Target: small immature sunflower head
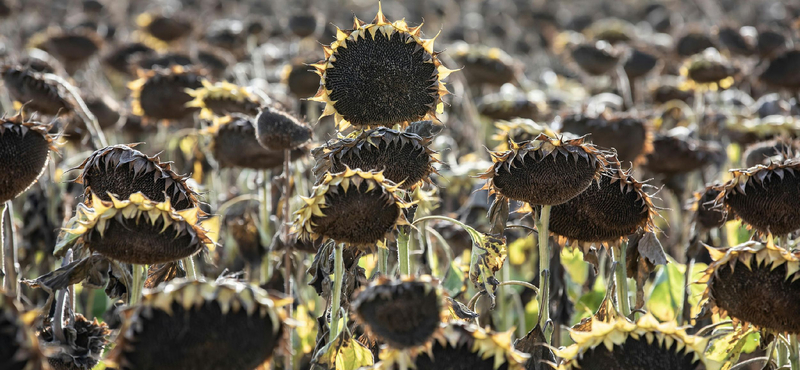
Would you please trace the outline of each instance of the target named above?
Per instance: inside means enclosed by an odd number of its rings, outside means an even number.
[[[33,321],[35,315],[25,313],[21,309],[14,298],[7,296],[0,290],[0,343],[4,343],[0,348],[0,363],[12,370],[44,370],[49,368],[45,367],[43,357],[40,351],[36,335],[31,332],[28,321]]]
[[[256,131],[252,117],[236,114],[214,119],[214,125],[205,131],[212,136],[210,151],[221,167],[235,167],[255,169],[269,169],[280,167],[284,162],[284,150],[270,150],[263,147],[256,138]],[[300,147],[291,151],[291,159],[295,160],[307,154],[307,147]]]
[[[186,105],[194,99],[185,91],[189,89],[198,89],[202,87],[203,71],[195,68],[185,68],[181,66],[173,66],[168,69],[160,68],[153,70],[139,72],[140,78],[128,84],[133,100],[131,104],[133,113],[140,116],[158,120],[176,120],[184,118],[198,109]]]
[[[186,93],[195,99],[188,102],[186,106],[200,109],[199,118],[211,121],[214,116],[224,116],[229,114],[238,113],[254,116],[258,114],[258,110],[260,105],[255,97],[244,88],[228,82],[221,82],[213,84],[206,80],[201,80],[202,88],[194,89],[187,89]]]
[[[11,98],[18,103],[23,104],[26,111],[36,112],[47,115],[54,116],[58,114],[65,114],[72,111],[72,104],[67,100],[66,96],[60,87],[49,80],[45,80],[42,74],[33,70],[29,67],[7,65],[0,68],[0,74]]]
[[[592,182],[600,177],[600,173],[608,163],[601,152],[592,145],[584,143],[585,138],[571,139],[554,139],[541,133],[535,140],[518,143],[510,142],[511,148],[503,152],[490,152],[494,164],[479,177],[488,180],[484,188],[493,193],[497,193],[506,198],[525,202],[535,205],[556,205],[566,202],[587,189]]]
[[[136,193],[122,199],[111,196],[111,202],[102,201],[96,194],[92,194],[92,208],[80,203],[75,215],[69,222],[56,248],[60,249],[79,238],[89,250],[95,251],[111,259],[127,263],[146,264],[165,263],[188,257],[196,253],[212,242],[198,223],[199,207],[178,211],[171,207],[169,200],[162,202],[155,202],[148,199],[141,193]]]
[[[367,24],[356,18],[353,30],[337,30],[336,40],[329,46],[324,46],[325,60],[312,65],[321,77],[321,85],[316,95],[309,100],[327,103],[322,116],[334,114],[340,129],[352,125],[357,127],[388,126],[435,118],[434,114],[443,110],[442,97],[448,93],[442,79],[453,72],[442,65],[433,49],[434,39],[421,39],[421,25],[410,29],[404,20],[389,22],[380,9],[372,24]]]
[[[232,281],[208,282],[176,279],[145,295],[141,304],[135,308],[123,325],[116,346],[109,356],[109,360],[121,370],[143,369],[162,370],[211,370],[215,369],[248,370],[254,369],[271,359],[276,348],[280,347],[283,330],[283,313],[265,291],[255,286]],[[180,350],[175,350],[175,343],[180,343]]]
[[[162,42],[169,43],[185,37],[192,31],[193,27],[191,23],[183,17],[171,14],[164,14],[142,13],[137,17],[136,22],[139,27],[150,36]]]
[[[401,280],[394,280],[381,276],[367,287],[358,292],[356,297],[351,306],[356,319],[361,323],[375,336],[395,349],[404,349],[425,344],[439,330],[443,315],[448,311],[443,309],[443,297],[437,284],[429,276],[415,277],[405,277]]]
[[[597,185],[591,185],[583,192],[566,202],[552,207],[550,218],[550,230],[561,243],[573,242],[587,246],[596,243],[611,244],[620,242],[629,235],[639,231],[649,232],[655,229],[653,220],[657,213],[650,197],[642,188],[643,184],[635,179],[629,172],[621,169],[617,162],[615,168],[608,169],[610,173],[603,173]]]
[[[447,324],[441,324],[442,328],[434,335],[433,340],[419,347],[402,350],[391,348],[384,348],[380,355],[381,361],[374,366],[374,370],[407,370],[411,369],[426,370],[448,369],[453,370],[523,370],[527,356],[513,348],[511,338],[511,332],[498,333],[485,330],[477,326],[458,321]]]
[[[430,174],[436,172],[433,164],[439,162],[434,156],[435,152],[428,147],[432,138],[424,138],[416,134],[380,127],[359,133],[357,137],[350,137],[327,143],[320,147],[314,149],[312,153],[317,161],[313,171],[317,178],[322,178],[328,172],[340,172],[348,168],[357,168],[367,171],[382,171],[385,178],[397,184],[404,189],[410,189],[422,182],[430,182]]]
[[[730,316],[736,325],[753,326],[778,333],[800,334],[800,300],[800,252],[796,251],[790,252],[771,243],[766,244],[751,241],[740,245],[721,250],[707,248],[714,262],[707,268],[704,275],[697,283],[708,284],[703,296],[703,301],[714,313],[718,313],[722,316]]]
[[[10,118],[0,117],[0,173],[4,174],[0,178],[0,204],[12,199],[19,195],[30,187],[43,173],[49,158],[49,150],[56,150],[52,143],[52,139],[47,133],[51,127],[37,122],[26,121],[20,113]]]
[[[344,243],[361,249],[372,250],[376,245],[381,246],[385,238],[390,237],[396,226],[409,224],[402,210],[411,207],[395,194],[399,186],[386,179],[382,172],[369,172],[347,167],[343,172],[325,174],[319,184],[315,186],[310,197],[303,197],[305,204],[296,213],[297,217],[294,226],[303,238],[310,239],[324,238],[333,240],[338,243]]]
[[[127,145],[113,145],[96,151],[89,156],[83,163],[74,169],[82,171],[74,181],[84,185],[87,201],[91,202],[91,198],[95,196],[106,202],[112,201],[111,194],[120,199],[126,199],[134,193],[140,192],[150,200],[157,202],[164,202],[169,198],[172,208],[179,211],[199,207],[199,201],[196,192],[186,184],[186,178],[178,175],[172,171],[171,162],[160,162],[158,157],[149,157]]]
[[[51,322],[47,322],[45,327],[40,333],[40,341],[51,367],[55,370],[89,370],[94,368],[98,363],[108,342],[111,332],[106,323],[99,323],[96,318],[91,322],[81,314],[76,312],[74,318],[65,329],[76,334],[65,337],[67,343],[61,343],[54,334],[54,329]]]
[[[645,159],[645,155],[653,150],[652,142],[653,138],[652,128],[649,122],[643,118],[603,114],[596,118],[592,118],[581,114],[565,116],[562,120],[562,132],[568,132],[578,135],[585,135],[590,134],[590,139],[594,145],[604,148],[614,148],[617,154],[617,158],[623,163],[641,164]]]
[[[645,314],[635,324],[622,317],[612,318],[606,322],[596,320],[592,322],[591,331],[572,331],[571,336],[576,343],[568,347],[553,351],[563,360],[556,369],[560,370],[571,370],[575,369],[592,370],[625,369],[684,370],[712,369],[704,355],[708,341],[707,338],[689,335],[683,328],[677,327],[675,322],[660,323],[650,314]]]
[[[732,179],[720,186],[716,187],[720,192],[716,200],[718,205],[724,205],[726,209],[734,212],[737,217],[761,234],[765,235],[770,233],[779,236],[793,232],[800,229],[800,198],[796,197],[800,189],[800,158],[792,158],[776,163],[772,163],[768,166],[760,165],[747,169],[731,170]]]
[[[259,208],[257,200],[238,202],[230,208],[223,218],[224,227],[226,234],[232,238],[242,257],[246,263],[257,264],[267,252],[267,247],[262,245],[262,243],[258,228],[258,222],[256,214]]]
[[[256,136],[260,144],[265,148],[269,150],[290,150],[298,148],[311,140],[312,130],[306,123],[301,121],[289,113],[273,107],[266,107],[260,112],[256,118]]]

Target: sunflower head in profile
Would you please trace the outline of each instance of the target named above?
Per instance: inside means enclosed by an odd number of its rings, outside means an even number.
[[[190,101],[185,106],[200,109],[199,118],[211,121],[215,116],[223,116],[234,113],[239,113],[251,116],[257,115],[260,105],[257,100],[247,89],[228,82],[221,82],[213,84],[206,80],[201,80],[202,88],[194,89],[187,89],[186,93],[194,99]]]
[[[0,173],[4,174],[0,178],[0,204],[18,196],[34,184],[44,171],[49,158],[49,150],[56,150],[51,138],[47,133],[52,126],[24,119],[21,112],[13,117],[0,117]]]
[[[185,91],[203,88],[202,82],[205,71],[194,67],[187,67],[174,65],[169,68],[158,68],[153,70],[139,71],[139,79],[129,83],[127,87],[131,90],[132,104],[132,112],[139,116],[154,120],[181,120],[199,109],[195,107],[186,105],[194,98]]]
[[[311,65],[322,78],[318,92],[310,100],[326,103],[323,116],[334,115],[339,128],[343,129],[350,125],[358,127],[388,126],[435,118],[435,114],[443,110],[442,97],[448,93],[442,79],[453,72],[442,65],[433,48],[434,39],[422,39],[421,26],[410,28],[404,20],[389,22],[380,9],[373,22],[368,24],[356,18],[352,30],[337,30],[336,39],[331,45],[324,47],[325,60]]]
[[[24,110],[30,112],[37,112],[41,114],[52,116],[70,113],[73,109],[73,105],[69,102],[66,94],[63,88],[51,81],[44,78],[43,73],[35,69],[29,65],[6,65],[0,67],[0,76],[2,76],[4,85],[15,104],[20,107],[24,106]]]
[[[212,126],[202,131],[211,137],[209,148],[212,155],[222,168],[236,167],[254,169],[272,169],[280,166],[284,163],[285,151],[281,149],[275,150],[268,149],[260,144],[256,135],[256,125],[254,117],[241,114],[233,114],[222,117],[214,117]],[[297,160],[308,153],[308,146],[300,146],[290,151],[291,160]]]

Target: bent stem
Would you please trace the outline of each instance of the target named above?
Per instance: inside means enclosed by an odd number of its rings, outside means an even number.
[[[549,231],[549,225],[551,205],[542,205],[537,225],[538,233],[539,262],[540,280],[539,309],[539,326],[545,331],[544,335],[547,343],[551,343],[552,334],[554,330],[552,325],[547,325],[550,320],[550,300],[549,293],[550,275],[549,266],[550,262]]]
[[[615,279],[618,303],[621,313],[626,317],[630,316],[631,312],[630,305],[628,298],[628,285],[626,271],[626,255],[627,243],[623,242],[621,245],[612,247],[612,261],[615,262]]]
[[[335,338],[337,337],[339,328],[339,314],[341,303],[341,298],[344,275],[343,242],[336,245],[334,252],[334,288],[332,296],[331,311],[331,324],[329,332],[329,338],[328,343],[332,343]]]
[[[133,272],[132,276],[133,282],[130,290],[128,299],[129,301],[129,307],[132,307],[141,302],[142,294],[147,270],[145,265],[137,264],[132,265]]]

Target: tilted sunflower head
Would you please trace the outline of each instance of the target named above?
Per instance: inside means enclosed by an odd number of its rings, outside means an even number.
[[[733,247],[722,249],[707,248],[713,260],[698,283],[707,285],[701,302],[714,313],[718,313],[722,317],[729,316],[735,325],[753,326],[777,333],[800,334],[800,300],[800,252],[796,251],[790,252],[773,244],[750,241]]]
[[[463,73],[468,83],[473,86],[488,85],[500,86],[506,83],[513,82],[519,73],[520,67],[519,63],[507,53],[499,48],[482,45],[470,45],[466,43],[459,43],[453,47],[452,57],[460,65],[464,66]]]
[[[506,151],[510,149],[510,142],[519,143],[535,140],[541,133],[552,137],[556,136],[556,132],[551,129],[545,124],[540,124],[530,119],[518,118],[514,118],[508,121],[499,120],[495,124],[496,130],[491,139],[498,142],[495,151]]]
[[[209,369],[252,370],[269,361],[277,348],[281,346],[284,314],[264,290],[251,285],[233,281],[209,282],[176,279],[145,295],[141,304],[135,307],[124,323],[115,347],[107,361],[114,364],[121,370],[145,369],[160,370],[194,370]],[[180,350],[175,350],[175,343],[180,343]]]
[[[202,88],[192,89],[187,89],[186,93],[194,98],[185,105],[187,106],[200,109],[199,118],[211,121],[215,116],[223,116],[234,113],[239,113],[253,116],[257,115],[260,105],[257,100],[246,88],[227,82],[221,82],[213,84],[206,80],[201,80]]]
[[[572,60],[586,73],[593,76],[603,75],[610,72],[619,65],[622,56],[620,49],[615,49],[612,45],[605,41],[598,41],[591,43],[582,43],[572,48],[571,53]]]
[[[742,156],[745,166],[749,168],[759,165],[768,165],[772,162],[777,162],[782,161],[786,158],[790,157],[800,149],[800,141],[791,139],[784,137],[776,139],[758,142],[748,146]]]
[[[256,136],[260,144],[268,150],[289,150],[296,149],[311,140],[312,134],[312,130],[308,125],[289,113],[274,107],[266,107],[260,112],[256,118]]]
[[[797,89],[800,85],[800,74],[795,66],[800,62],[800,50],[789,50],[779,55],[770,61],[768,67],[759,75],[760,80],[771,86],[790,89]]]
[[[352,30],[337,30],[336,39],[330,46],[324,46],[325,60],[311,65],[321,77],[321,85],[316,95],[309,100],[327,103],[322,116],[333,114],[340,130],[350,125],[358,127],[384,126],[435,118],[434,114],[443,110],[442,97],[448,93],[442,80],[453,71],[443,66],[433,49],[434,39],[422,39],[420,26],[410,28],[404,20],[389,22],[380,9],[372,23],[367,24],[356,18]]]
[[[155,13],[143,13],[137,16],[136,23],[145,34],[139,35],[146,41],[154,44],[160,48],[166,48],[170,43],[183,38],[191,33],[193,29],[192,23],[183,16],[175,14],[167,14],[166,12],[161,14]]]
[[[443,296],[437,282],[433,281],[429,276],[415,277],[411,276],[393,280],[382,276],[366,287],[360,290],[351,305],[355,317],[371,334],[395,349],[404,349],[422,345],[429,341],[434,334],[440,330],[440,324],[446,316],[447,310],[443,310]]]
[[[361,249],[372,250],[377,245],[382,246],[385,238],[390,237],[396,226],[409,224],[402,210],[411,207],[395,194],[399,186],[386,179],[382,172],[364,171],[347,167],[342,172],[325,174],[319,184],[314,187],[310,197],[302,197],[305,203],[296,213],[297,217],[294,223],[294,228],[299,231],[301,237],[308,239],[331,239],[338,243],[344,243]]]
[[[487,180],[485,188],[506,198],[525,202],[535,205],[557,205],[565,202],[586,190],[593,181],[600,178],[600,174],[608,163],[603,154],[592,145],[584,143],[584,138],[570,139],[555,139],[541,133],[535,140],[518,143],[511,142],[509,150],[501,152],[490,152],[494,164],[479,177]]]
[[[199,109],[186,104],[194,99],[185,90],[190,89],[199,89],[203,87],[202,83],[204,71],[193,67],[173,66],[167,69],[163,68],[157,68],[153,70],[139,71],[139,79],[129,83],[127,87],[131,90],[132,104],[132,112],[137,115],[155,120],[178,120],[186,117]]]
[[[459,322],[441,323],[441,329],[435,333],[433,339],[420,346],[403,350],[387,347],[383,349],[380,355],[381,361],[374,366],[374,370],[407,370],[411,369],[426,370],[448,369],[455,370],[522,370],[528,356],[512,348],[511,331],[499,333],[485,330],[477,326],[458,321]]]
[[[720,186],[715,188],[720,191],[715,203],[732,212],[752,229],[763,235],[770,234],[779,236],[793,232],[800,228],[800,199],[796,195],[800,189],[800,158],[791,158],[777,163],[772,163],[768,166],[760,165],[747,169],[731,170],[732,179]]]
[[[625,171],[616,163],[607,173],[603,173],[597,184],[593,184],[580,194],[564,203],[552,207],[550,218],[550,230],[562,244],[573,242],[585,247],[594,244],[613,244],[621,242],[636,231],[650,232],[655,230],[654,219],[657,211],[650,197],[643,189],[644,184],[638,181],[631,175],[631,171]]]
[[[690,335],[674,322],[659,323],[657,319],[648,313],[642,316],[634,323],[621,316],[612,317],[607,320],[593,320],[590,331],[570,331],[575,344],[554,351],[562,360],[556,369],[561,370],[583,369],[588,370],[628,369],[685,370],[715,369],[714,365],[704,355],[708,342],[708,338]]]
[[[318,91],[320,84],[320,76],[309,69],[308,64],[296,62],[286,65],[283,69],[281,79],[283,84],[287,86],[290,93],[297,97],[302,98],[312,96]]]
[[[317,161],[313,171],[318,179],[322,178],[327,172],[340,172],[348,168],[358,168],[369,171],[382,171],[385,178],[397,184],[404,189],[411,189],[423,182],[430,182],[430,175],[437,172],[433,165],[440,161],[433,156],[437,153],[429,148],[432,138],[422,137],[413,133],[382,127],[360,132],[354,137],[341,138],[335,141],[330,141],[311,151]]]
[[[729,88],[734,83],[734,75],[739,71],[715,49],[709,49],[701,54],[695,55],[686,62],[682,69],[681,73],[698,84],[710,85],[712,89],[719,88]]]
[[[53,145],[51,137],[47,133],[52,126],[24,119],[21,113],[11,117],[0,117],[0,173],[4,174],[0,178],[0,204],[18,196],[34,184],[44,171],[49,158],[49,150],[57,150]]]
[[[211,135],[210,152],[221,167],[226,168],[235,167],[255,169],[272,169],[281,166],[284,162],[285,150],[271,150],[262,146],[257,139],[255,125],[252,117],[238,114],[222,117],[216,117],[213,121],[213,126],[205,130],[204,133]],[[307,154],[308,150],[305,145],[292,150],[290,154],[293,161]]]
[[[51,27],[44,31],[34,35],[30,39],[28,43],[29,47],[43,50],[57,58],[64,64],[67,69],[73,71],[81,64],[85,62],[99,51],[103,43],[102,39],[95,31],[84,28],[77,28],[70,30],[63,30],[55,27]]]
[[[188,257],[196,253],[212,242],[198,223],[199,208],[191,208],[179,211],[175,210],[168,199],[163,202],[151,201],[141,193],[135,193],[126,198],[119,199],[112,195],[110,202],[103,201],[98,195],[92,194],[92,208],[80,203],[75,215],[68,223],[56,247],[56,251],[69,247],[80,239],[86,247],[116,261],[139,264],[150,264],[170,262]]]
[[[623,115],[616,115],[605,113],[595,117],[591,117],[581,114],[567,115],[562,118],[562,132],[568,132],[578,135],[584,135],[591,134],[590,139],[593,144],[603,148],[613,148],[616,152],[618,160],[624,164],[629,162],[635,165],[641,164],[645,160],[645,156],[653,150],[652,143],[653,139],[652,126],[646,118]]]
[[[169,199],[172,207],[176,210],[182,210],[199,207],[200,202],[197,194],[186,182],[186,178],[178,175],[172,171],[171,162],[161,162],[157,156],[149,157],[137,150],[133,149],[133,145],[113,145],[94,152],[75,169],[81,171],[74,182],[84,185],[88,203],[94,195],[105,201],[111,201],[112,194],[119,199],[126,199],[134,193],[141,192],[151,201],[163,202]]]
[[[90,321],[81,314],[76,312],[74,319],[62,329],[75,335],[64,335],[66,343],[60,342],[52,324],[51,320],[46,321],[45,326],[39,333],[41,345],[51,367],[55,370],[89,370],[94,368],[98,363],[108,342],[111,332],[106,323],[99,323],[96,318]]]
[[[543,94],[523,93],[515,90],[509,91],[501,91],[501,92],[484,95],[477,102],[476,107],[480,114],[495,120],[512,120],[515,118],[524,118],[538,120],[543,120],[549,112]]]
[[[714,163],[718,163],[725,158],[726,154],[719,144],[712,142],[699,140],[677,134],[669,133],[665,135],[657,134],[653,140],[653,151],[647,154],[645,167],[652,172],[665,175],[671,175],[687,173],[694,171]]]
[[[0,344],[0,363],[12,370],[44,370],[48,369],[39,348],[37,337],[30,329],[30,325],[36,317],[36,312],[25,313],[18,304],[15,299],[0,291]]]
[[[716,229],[722,226],[727,219],[726,215],[714,205],[716,199],[720,193],[719,189],[714,189],[719,185],[711,185],[706,187],[703,191],[695,192],[691,201],[690,211],[694,212],[693,220],[699,228],[706,230]]]
[[[70,113],[73,107],[66,97],[67,96],[61,87],[51,81],[44,78],[43,74],[34,70],[30,66],[7,65],[0,68],[0,75],[2,75],[4,85],[8,91],[10,96],[19,106],[23,106],[26,111],[39,113],[51,116]]]

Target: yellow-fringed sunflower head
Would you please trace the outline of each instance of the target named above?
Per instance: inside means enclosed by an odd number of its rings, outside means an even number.
[[[0,173],[4,174],[0,178],[0,203],[13,199],[22,193],[35,183],[44,171],[49,158],[49,151],[56,149],[48,132],[52,126],[24,119],[21,112],[13,117],[0,117]]]
[[[38,315],[35,311],[25,313],[15,299],[0,291],[0,343],[3,343],[3,349],[0,353],[0,364],[6,365],[9,369],[30,370],[43,370],[50,369],[46,365],[38,343],[38,338],[29,328]]]
[[[422,370],[435,369],[474,370],[520,370],[525,369],[523,365],[529,356],[514,349],[511,340],[511,331],[499,333],[485,330],[477,326],[460,322],[451,322],[447,324],[441,323],[442,328],[435,334],[432,340],[421,346],[404,350],[389,348],[384,348],[380,355],[381,361],[374,366],[374,370],[404,370],[415,369]]]
[[[338,243],[343,243],[363,249],[372,250],[376,246],[382,246],[385,238],[390,237],[396,226],[409,224],[402,210],[411,207],[395,194],[399,186],[386,179],[382,172],[364,171],[347,167],[342,172],[325,174],[319,185],[314,187],[311,196],[302,198],[305,203],[296,213],[297,217],[294,223],[294,228],[299,231],[301,237],[308,239],[331,239]]]
[[[575,344],[554,351],[562,360],[556,369],[563,370],[581,369],[586,370],[631,369],[678,370],[718,369],[717,365],[706,359],[704,355],[708,342],[708,338],[689,335],[674,322],[659,323],[651,314],[645,314],[635,324],[620,316],[609,318],[605,320],[594,320],[589,331],[570,331]]]
[[[479,177],[488,180],[484,188],[505,198],[529,203],[533,205],[555,205],[563,203],[583,192],[595,180],[599,180],[601,172],[608,164],[603,153],[590,144],[585,143],[583,137],[577,139],[553,138],[541,133],[535,140],[518,143],[511,142],[510,150],[499,152],[490,152],[494,164]]]
[[[273,301],[264,290],[251,285],[233,281],[209,282],[177,279],[145,294],[141,304],[133,309],[125,320],[115,347],[106,361],[121,370],[146,369],[160,370],[177,369],[213,369],[252,370],[269,361],[282,342],[285,314],[278,306],[287,303]],[[175,351],[175,343],[180,343],[180,351]]]
[[[211,121],[214,116],[223,116],[234,113],[239,113],[253,116],[257,115],[260,105],[255,97],[245,88],[225,81],[213,84],[206,80],[201,80],[202,88],[194,89],[187,89],[186,93],[194,99],[190,101],[185,106],[200,109],[199,118]]]
[[[181,15],[164,13],[152,13],[148,12],[137,15],[136,23],[140,28],[139,36],[143,42],[150,43],[157,49],[162,50],[168,48],[169,43],[176,41],[183,38],[192,32],[193,26],[191,22]]]
[[[714,262],[707,268],[704,275],[697,283],[708,285],[701,301],[714,313],[724,316],[729,316],[735,325],[752,326],[765,329],[774,333],[783,333],[796,334],[800,333],[800,298],[800,252],[796,251],[790,252],[773,244],[770,238],[767,243],[751,241],[730,248],[722,249],[707,248]]]
[[[315,96],[309,100],[326,103],[322,116],[334,115],[340,130],[352,125],[357,127],[392,126],[399,123],[404,125],[416,121],[435,118],[435,114],[443,110],[442,97],[448,93],[442,80],[453,71],[443,66],[433,49],[434,39],[422,39],[420,26],[410,28],[404,20],[389,22],[380,9],[372,23],[367,24],[356,18],[352,30],[337,30],[336,39],[330,46],[324,46],[325,60],[311,65],[321,77],[321,85]]]
[[[711,48],[700,54],[697,54],[687,60],[681,70],[681,74],[687,77],[695,83],[702,86],[706,86],[713,90],[718,88],[727,89],[734,83],[734,77],[738,70],[715,49]]]
[[[518,118],[514,118],[508,121],[495,121],[496,133],[490,138],[498,143],[494,150],[500,152],[510,150],[510,142],[519,143],[535,140],[541,133],[554,138],[557,134],[545,124],[540,124],[530,119]]]
[[[178,120],[186,117],[199,109],[187,104],[194,98],[185,91],[204,87],[202,82],[205,71],[194,67],[173,66],[167,69],[161,68],[146,71],[140,70],[138,79],[129,83],[128,87],[131,91],[132,103],[132,112],[136,115],[155,120]]]
[[[720,191],[715,203],[732,212],[751,228],[763,235],[770,234],[780,236],[791,233],[800,228],[800,198],[796,197],[800,189],[800,158],[790,158],[778,163],[772,163],[768,166],[760,165],[747,169],[731,170],[732,179],[720,186],[715,188]]]
[[[69,220],[56,246],[56,252],[72,246],[80,239],[90,251],[95,251],[111,259],[127,263],[146,264],[165,263],[185,258],[196,253],[212,242],[200,226],[198,218],[199,208],[193,208],[177,211],[171,206],[169,199],[162,202],[153,202],[138,191],[127,198],[119,199],[112,195],[110,202],[103,201],[98,195],[92,194],[92,208],[80,203],[75,216]]]

